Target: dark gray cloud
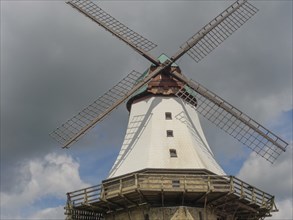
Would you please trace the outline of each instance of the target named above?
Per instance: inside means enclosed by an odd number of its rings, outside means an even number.
[[[87,18],[63,2],[55,1],[6,1],[1,3],[1,173],[2,189],[9,190],[12,182],[16,181],[15,166],[21,166],[21,162],[54,151],[58,153],[62,151],[48,135],[54,129],[92,102],[121,79],[133,69],[143,72],[149,65],[147,61]],[[178,61],[184,73],[198,81],[257,120],[268,125],[282,112],[292,108],[292,1],[257,1],[253,4],[260,9],[259,13],[202,61],[198,65],[187,56]],[[99,4],[112,15],[133,29],[159,45],[152,53],[156,56],[163,52],[171,56],[183,42],[228,6],[230,2],[217,1],[201,2],[186,1],[182,2],[151,1],[117,2],[104,1]],[[102,160],[111,156],[113,161],[121,144],[127,121],[127,112],[122,105],[117,111],[72,148],[71,153],[85,159],[85,152],[89,152],[89,161]],[[235,142],[221,133],[211,130],[208,136],[218,158],[227,160],[246,154],[240,149],[234,148]],[[85,172],[89,171],[81,165]],[[14,175],[7,175],[13,171]]]

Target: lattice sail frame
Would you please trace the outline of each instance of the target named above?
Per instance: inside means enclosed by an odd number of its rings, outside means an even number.
[[[85,129],[90,125],[92,126],[98,122],[105,118],[105,112],[109,111],[109,108],[113,106],[114,103],[124,97],[132,88],[136,84],[138,79],[140,78],[142,74],[136,71],[132,71],[116,85],[86,108],[63,124],[50,134],[51,138],[52,137],[64,146],[70,141],[78,134]],[[75,141],[79,140],[77,138]]]
[[[147,39],[141,35],[126,26],[113,17],[103,10],[98,6],[92,2],[88,0],[68,0],[67,3],[88,17],[118,38],[123,41],[152,62],[158,64],[156,59],[146,52],[151,50],[157,46],[157,45]]]
[[[245,0],[239,0],[234,3],[218,16],[211,21],[198,32],[190,38],[190,39],[180,46],[182,49],[187,50],[187,54],[198,63],[201,60],[217,47],[220,44],[230,36],[254,15],[258,12],[258,9],[251,4]]]
[[[241,143],[245,145],[270,162],[273,163],[281,153],[285,150],[288,145],[287,143],[251,118],[224,100],[198,83],[191,80],[190,83],[195,90],[186,85],[175,94],[199,112],[203,116],[218,127],[236,139]]]

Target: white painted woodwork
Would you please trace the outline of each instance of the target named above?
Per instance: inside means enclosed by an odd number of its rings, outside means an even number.
[[[127,129],[123,144],[119,154],[109,174],[109,178],[118,176],[147,168],[172,169],[206,169],[216,174],[225,175],[225,173],[215,160],[212,152],[203,133],[196,110],[179,98],[175,97],[161,96],[155,96],[136,101],[132,105]],[[165,115],[166,112],[172,112],[172,120],[166,120]],[[170,157],[170,149],[175,149],[177,153],[177,157]],[[173,130],[173,137],[167,137],[167,130]]]

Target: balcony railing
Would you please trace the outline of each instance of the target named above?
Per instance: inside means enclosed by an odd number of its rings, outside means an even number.
[[[101,184],[68,193],[68,205],[77,208],[81,206],[94,204],[117,196],[123,194],[125,194],[136,191],[153,191],[176,192],[184,192],[191,193],[195,192],[217,193],[215,192],[222,193],[232,194],[245,201],[249,204],[257,205],[259,208],[271,211],[276,211],[276,209],[273,196],[233,176],[206,175],[188,174],[181,174],[139,173],[134,173],[132,174],[113,179],[107,180]]]

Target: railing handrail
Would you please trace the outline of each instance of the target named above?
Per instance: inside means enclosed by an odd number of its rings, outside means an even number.
[[[120,178],[113,179],[91,187],[87,187],[82,189],[67,193],[68,197],[68,202],[74,205],[74,203],[81,200],[85,202],[90,201],[96,201],[100,198],[102,191],[107,191],[107,187],[109,189],[109,193],[115,190],[119,190],[120,192],[127,187],[140,187],[139,183],[140,184],[144,184],[143,180],[147,177],[149,182],[145,181],[145,184],[149,184],[150,178],[154,178],[154,181],[158,181],[158,183],[152,182],[152,189],[156,189],[157,184],[159,190],[163,187],[167,187],[166,189],[172,188],[172,183],[167,184],[162,181],[175,179],[182,180],[183,186],[174,189],[176,190],[185,189],[187,185],[192,186],[194,190],[199,186],[206,186],[208,190],[211,187],[221,188],[221,186],[229,188],[229,192],[230,191],[244,198],[249,199],[253,202],[262,205],[269,202],[275,198],[273,196],[241,180],[234,176],[223,175],[205,174],[198,174],[194,173],[190,174],[182,173],[177,174],[169,173],[132,173],[132,174],[123,176]],[[192,180],[197,180],[195,179],[199,179],[205,184],[199,183],[192,183],[191,185]],[[124,182],[124,185],[127,181],[127,186],[123,185]],[[83,204],[80,201],[79,204]]]

